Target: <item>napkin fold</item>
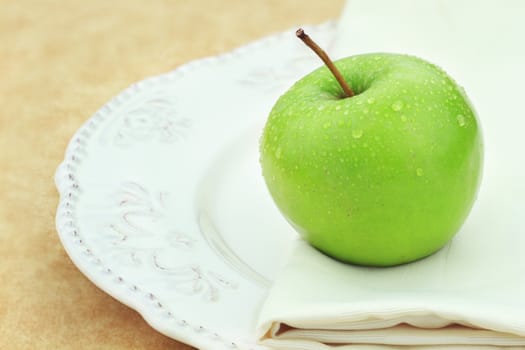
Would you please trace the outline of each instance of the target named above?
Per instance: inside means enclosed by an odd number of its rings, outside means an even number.
[[[484,346],[525,348],[525,303],[523,297],[525,290],[525,277],[516,275],[494,276],[494,269],[487,270],[480,264],[485,273],[472,273],[471,268],[463,268],[460,264],[462,260],[476,259],[476,254],[470,253],[465,259],[461,254],[462,249],[468,249],[469,241],[453,242],[436,254],[419,262],[391,268],[358,267],[338,262],[324,255],[299,239],[295,244],[290,260],[269,293],[259,317],[257,335],[263,344],[280,349],[323,349],[335,346],[339,349],[387,349],[399,345],[411,346],[415,349],[460,349],[469,346],[476,350]],[[483,251],[481,247],[475,245],[475,249]]]
[[[333,52],[339,57],[366,52],[393,52],[413,54],[440,65],[464,87],[478,112],[484,134],[485,152],[484,176],[476,204],[462,229],[450,243],[436,254],[417,262],[390,268],[359,267],[337,262],[298,239],[287,264],[274,283],[262,307],[257,327],[257,336],[262,344],[279,349],[389,349],[406,346],[412,349],[525,349],[525,223],[521,217],[525,201],[525,163],[523,134],[525,117],[522,106],[525,75],[525,2],[518,0],[497,1],[451,0],[350,0],[343,11]]]

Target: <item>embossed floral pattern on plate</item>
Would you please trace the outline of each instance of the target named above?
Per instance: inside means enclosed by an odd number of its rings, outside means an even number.
[[[256,142],[232,148],[230,143],[262,123],[276,98],[296,79],[320,64],[316,60],[304,59],[305,50],[295,39],[292,30],[259,41],[224,55],[192,62],[171,72],[136,83],[108,102],[77,131],[67,148],[64,160],[57,170],[54,180],[61,195],[56,217],[57,232],[68,254],[81,271],[104,291],[138,311],[150,325],[162,333],[202,349],[264,349],[255,343],[253,332],[259,306],[267,291],[267,284],[256,282],[260,267],[277,260],[284,250],[280,242],[258,241],[271,248],[262,250],[251,234],[265,228],[257,227],[246,218],[258,218],[260,209],[258,198],[244,199],[242,192],[217,196],[215,192],[201,197],[203,179],[237,176],[239,184],[260,177],[259,168],[252,166],[246,176],[239,172],[248,156],[251,165],[257,156],[255,148],[242,155],[227,153],[233,150],[256,146]],[[328,43],[334,32],[334,22],[307,29],[321,42]],[[210,166],[221,159],[229,159],[235,163],[228,168],[232,175],[216,173],[225,169]],[[212,88],[215,93],[207,99],[203,99],[195,82]],[[223,212],[233,214],[234,221],[216,222]],[[213,204],[201,209],[202,199],[213,200]],[[209,230],[202,229],[203,217]],[[226,230],[235,225],[235,234]],[[254,256],[259,264],[252,265]]]

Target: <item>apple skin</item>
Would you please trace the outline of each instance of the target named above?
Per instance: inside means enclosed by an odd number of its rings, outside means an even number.
[[[340,261],[369,266],[390,266],[414,261],[434,253],[446,244],[459,230],[473,205],[481,179],[483,156],[483,146],[480,126],[472,106],[464,92],[442,69],[416,57],[396,54],[378,53],[348,57],[334,63],[357,95],[342,99],[342,89],[326,67],[321,67],[300,80],[281,96],[271,111],[260,142],[260,161],[265,182],[278,208],[304,239],[319,250]]]

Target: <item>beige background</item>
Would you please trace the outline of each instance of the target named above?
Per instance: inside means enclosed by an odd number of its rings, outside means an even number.
[[[226,51],[271,33],[307,23],[318,23],[338,16],[344,1],[254,0],[173,0],[169,1],[101,0],[84,1],[34,0],[14,1],[0,0],[0,349],[191,349],[158,333],[144,322],[140,315],[111,298],[88,281],[71,262],[59,242],[54,225],[54,217],[58,198],[53,181],[54,171],[61,160],[67,143],[77,128],[110,98],[132,83],[148,76],[166,72],[190,60]]]

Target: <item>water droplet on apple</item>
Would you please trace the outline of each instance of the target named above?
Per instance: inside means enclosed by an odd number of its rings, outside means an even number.
[[[460,114],[456,116],[457,120],[457,121],[460,127],[461,125],[461,127],[465,126],[466,123],[465,118],[463,115]]]
[[[402,121],[405,122],[407,121],[407,117],[404,115],[402,115],[401,118]]]
[[[404,108],[403,107],[404,105],[402,101],[398,100],[399,101],[394,102],[391,107],[394,111],[399,111]]]
[[[375,99],[373,98],[368,98],[367,101],[368,104],[373,104],[375,101]]]
[[[363,134],[363,130],[361,129],[354,129],[352,132],[352,137],[356,139],[357,139],[361,138]]]
[[[275,152],[275,155],[277,159],[280,159],[282,154],[282,150],[280,146],[278,147],[277,148]]]
[[[318,111],[322,111],[324,109],[324,105],[323,107],[322,105],[318,107]]]
[[[331,123],[329,122],[327,122],[323,124],[323,128],[326,129],[330,128],[331,127]]]
[[[424,175],[424,172],[422,168],[417,168],[416,171],[416,175],[420,177]]]
[[[340,104],[339,106],[338,104],[335,108],[335,110],[340,110],[341,108]]]

